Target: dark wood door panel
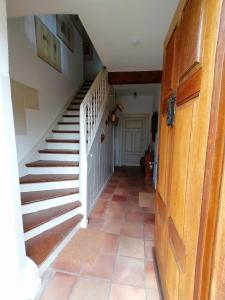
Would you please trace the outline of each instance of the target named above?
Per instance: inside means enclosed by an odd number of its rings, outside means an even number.
[[[192,131],[195,119],[194,116],[194,109],[197,98],[183,105],[178,107],[176,112],[176,116],[174,129],[174,136],[173,151],[171,161],[171,185],[169,199],[169,206],[170,214],[173,219],[173,221],[180,236],[183,238],[184,230],[184,225],[186,213],[185,207],[188,195],[186,194],[189,177],[190,165],[190,151],[192,148]]]
[[[171,217],[170,217],[168,221],[168,231],[170,244],[174,255],[179,269],[182,272],[184,272],[185,268],[186,260],[186,249],[184,243],[180,237],[177,231],[173,221]]]
[[[164,99],[168,98],[173,91],[175,90],[176,86],[176,76],[175,72],[176,62],[176,47],[177,33],[177,29],[176,27],[169,41],[165,50],[165,58],[164,73],[163,77],[164,83]]]
[[[203,17],[202,18],[203,12],[203,0],[188,0],[186,5],[184,8],[179,29],[179,80],[183,80],[184,76],[191,72],[193,68],[196,68],[201,62],[202,29]]]
[[[176,105],[179,106],[194,98],[195,98],[199,95],[201,83],[201,69],[198,70],[198,71],[193,74],[186,80],[181,84],[179,86],[177,92],[177,98]]]

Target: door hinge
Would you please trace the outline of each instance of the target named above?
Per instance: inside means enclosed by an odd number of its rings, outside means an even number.
[[[174,123],[175,114],[176,108],[176,93],[173,93],[169,99],[168,98],[167,107],[167,124],[169,127],[173,127]]]

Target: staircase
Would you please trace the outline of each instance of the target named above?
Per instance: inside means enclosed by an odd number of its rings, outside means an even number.
[[[39,149],[39,160],[25,164],[29,174],[20,178],[22,210],[23,214],[24,235],[27,255],[40,267],[71,233],[76,231],[79,227],[83,217],[81,204],[79,195],[79,191],[80,129],[80,105],[92,84],[92,81],[86,81],[63,115],[61,120],[54,129],[51,134],[46,140],[46,149]]]

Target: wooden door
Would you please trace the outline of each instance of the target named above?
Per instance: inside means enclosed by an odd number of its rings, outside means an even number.
[[[156,196],[156,239],[155,244],[157,261],[165,299],[174,300],[194,300],[195,272],[202,199],[209,120],[212,86],[212,72],[214,64],[217,29],[215,25],[216,15],[210,14],[214,2],[210,0],[189,0],[182,4],[175,17],[164,49],[164,70],[161,107],[160,128],[159,177]],[[175,116],[173,126],[167,126],[167,102],[172,94],[176,94]],[[208,35],[211,31],[210,40]]]
[[[144,117],[126,117],[123,121],[123,135],[122,133],[123,148],[122,146],[123,151],[122,155],[123,159],[122,164],[128,166],[139,166],[140,164],[140,159],[144,154],[146,146],[146,118]]]

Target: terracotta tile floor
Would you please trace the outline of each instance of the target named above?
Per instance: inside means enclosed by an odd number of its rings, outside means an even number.
[[[72,262],[55,261],[50,269],[47,273],[50,273],[49,279],[40,299],[45,300],[126,300],[160,300],[153,261],[152,248],[154,245],[154,208],[143,208],[139,207],[138,196],[140,192],[154,192],[149,182],[145,182],[139,170],[134,168],[122,168],[116,170],[110,181],[100,197],[89,219],[89,228],[93,228],[104,232],[105,236],[103,244],[94,265],[84,265],[74,266]]]

